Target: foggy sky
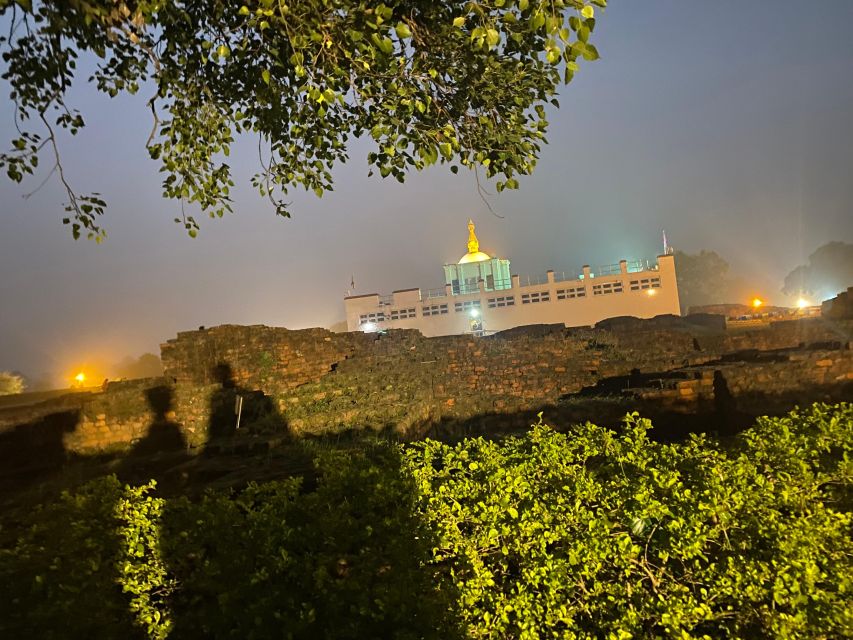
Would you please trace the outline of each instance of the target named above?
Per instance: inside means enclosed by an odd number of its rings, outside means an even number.
[[[73,240],[61,222],[64,197],[55,180],[26,201],[21,196],[38,185],[44,174],[20,186],[0,179],[0,370],[65,373],[94,360],[110,362],[151,350],[180,331],[225,323],[260,324],[289,327],[328,326],[343,319],[343,298],[354,275],[357,294],[442,285],[442,265],[466,253],[467,217],[474,217],[483,251],[512,259],[512,271],[526,276],[660,254],[662,228],[673,246],[687,251],[716,250],[769,301],[785,302],[779,292],[784,276],[824,242],[853,238],[853,1],[831,0],[805,4],[791,0],[753,1],[613,0],[597,26],[595,41],[603,59],[585,64],[560,98],[562,109],[551,111],[549,139],[534,176],[521,179],[521,190],[490,196],[496,218],[478,196],[473,174],[436,168],[410,176],[406,183],[367,177],[366,146],[355,144],[348,164],[336,171],[336,192],[320,199],[300,193],[293,197],[294,219],[280,219],[247,182],[257,165],[255,141],[242,140],[230,156],[236,179],[234,215],[221,220],[202,219],[200,236],[192,241],[172,220],[180,211],[176,203],[160,199],[160,175],[144,148],[151,124],[143,96],[109,99],[83,86],[68,102],[81,109],[89,125],[80,136],[61,140],[66,172],[78,192],[101,191],[108,203],[106,244]],[[12,110],[5,84],[0,89],[0,141],[6,146],[13,135]]]

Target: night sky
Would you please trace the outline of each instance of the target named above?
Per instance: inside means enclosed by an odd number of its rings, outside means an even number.
[[[263,324],[296,328],[330,325],[343,320],[343,298],[354,275],[357,294],[442,285],[441,265],[466,253],[467,217],[474,218],[483,251],[512,259],[513,271],[526,276],[660,254],[662,228],[673,246],[688,251],[715,250],[768,301],[786,302],[779,292],[784,276],[821,245],[832,240],[853,241],[853,7],[850,0],[780,1],[614,0],[600,18],[594,40],[603,59],[585,65],[560,98],[562,109],[551,111],[549,140],[534,176],[521,180],[521,189],[488,198],[500,219],[479,199],[473,173],[450,174],[446,166],[411,175],[405,184],[367,176],[366,145],[354,144],[350,163],[336,171],[336,192],[321,199],[300,193],[293,198],[294,219],[280,219],[247,182],[256,168],[256,142],[244,139],[230,155],[238,184],[232,217],[204,221],[195,241],[173,222],[180,206],[159,196],[160,175],[143,147],[151,126],[143,96],[110,99],[81,84],[68,101],[82,111],[89,125],[80,136],[61,140],[67,174],[79,192],[101,191],[108,203],[106,244],[73,240],[61,221],[64,196],[55,180],[24,201],[43,174],[19,186],[0,179],[0,369],[63,376],[82,366],[152,351],[179,331],[226,323]],[[7,85],[0,103],[0,138],[6,146],[14,133]]]

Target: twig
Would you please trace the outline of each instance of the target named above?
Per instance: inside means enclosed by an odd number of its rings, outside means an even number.
[[[489,211],[496,217],[502,219],[506,217],[499,214],[494,210],[489,202],[484,195],[490,195],[482,186],[480,182],[478,170],[475,164],[474,169],[475,177],[478,194],[481,199],[484,203]]]
[[[49,133],[48,139],[54,152],[55,162],[54,170],[58,171],[59,177],[68,195],[70,201],[70,205],[76,213],[80,213],[76,195],[66,179],[60,157],[54,131],[50,124],[44,115],[44,111],[40,111],[39,116]]]
[[[22,196],[23,199],[26,200],[39,191],[44,187],[52,176],[57,170],[58,164],[54,164],[53,168],[36,188]]]

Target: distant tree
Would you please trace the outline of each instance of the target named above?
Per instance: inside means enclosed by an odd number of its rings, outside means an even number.
[[[120,378],[133,379],[158,377],[163,375],[163,367],[160,358],[154,354],[150,353],[146,353],[136,359],[127,357],[116,365],[114,375]]]
[[[163,196],[197,205],[213,218],[231,210],[232,171],[226,160],[236,134],[249,133],[257,138],[260,167],[252,182],[262,195],[270,198],[278,215],[289,216],[288,192],[299,186],[320,195],[332,189],[332,167],[348,159],[347,141],[352,137],[369,137],[376,144],[367,161],[382,177],[391,176],[402,182],[407,171],[441,163],[470,168],[481,167],[487,177],[498,177],[497,190],[519,186],[515,176],[532,172],[547,130],[545,108],[578,69],[578,61],[599,58],[590,36],[596,24],[595,7],[604,7],[607,0],[519,0],[472,2],[465,0],[301,0],[292,3],[275,0],[0,0],[4,31],[0,39],[17,124],[22,128],[0,163],[14,182],[35,171],[41,156],[67,192],[66,219],[75,238],[83,234],[98,240],[105,235],[97,221],[107,205],[98,194],[78,196],[67,181],[57,150],[57,128],[76,134],[85,124],[82,115],[67,104],[79,57],[92,53],[98,65],[90,80],[109,97],[150,89],[151,132],[146,144],[150,156],[161,163]],[[179,220],[193,237],[199,225],[188,215]]]
[[[714,251],[701,250],[698,254],[688,254],[682,251],[676,251],[674,255],[677,283],[680,302],[683,311],[695,306],[730,302],[729,297],[731,286],[728,263]]]
[[[24,390],[25,385],[22,377],[13,373],[3,371],[5,372],[0,372],[0,396],[5,395],[12,395],[22,393]]]
[[[52,374],[47,372],[43,372],[35,376],[25,376],[24,380],[27,391],[47,391],[56,389],[63,385],[56,382],[56,377]]]
[[[809,258],[808,264],[799,266],[792,271],[786,276],[782,290],[786,295],[795,296],[803,295],[820,300],[830,297],[853,285],[853,244],[837,241],[826,244],[817,249]]]

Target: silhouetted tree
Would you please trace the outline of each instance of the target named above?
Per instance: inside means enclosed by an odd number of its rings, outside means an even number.
[[[825,244],[810,255],[808,264],[799,266],[787,275],[784,282],[783,293],[793,296],[805,296],[822,300],[830,297],[845,289],[853,284],[853,244],[838,241]]]
[[[688,254],[682,251],[676,251],[674,255],[676,274],[680,303],[684,311],[693,306],[731,302],[728,298],[730,294],[731,284],[729,277],[729,264],[714,251],[701,250],[698,254]]]

